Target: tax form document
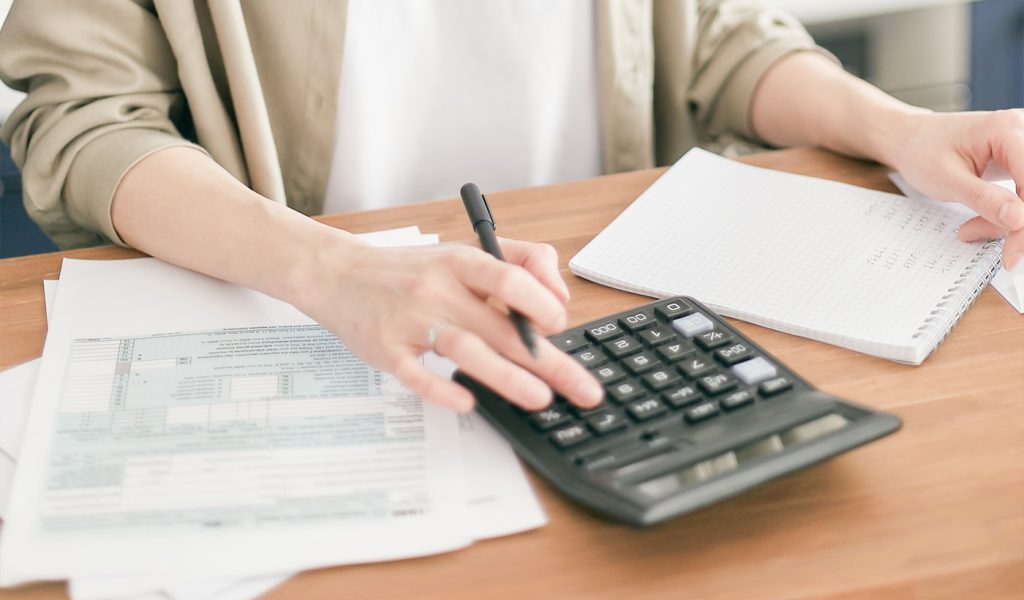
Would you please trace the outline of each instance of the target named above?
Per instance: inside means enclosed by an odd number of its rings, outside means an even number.
[[[335,564],[395,559],[450,550],[467,545],[472,540],[462,515],[465,505],[457,416],[424,403],[388,377],[361,363],[337,340],[291,306],[269,297],[149,259],[120,262],[65,260],[0,545],[0,584],[9,585],[33,580],[102,577],[217,578],[285,572]]]

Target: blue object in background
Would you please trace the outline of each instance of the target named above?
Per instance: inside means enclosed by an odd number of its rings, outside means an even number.
[[[0,183],[2,190],[0,197],[0,258],[5,258],[54,251],[58,249],[26,214],[22,200],[22,191],[20,174],[10,155],[9,149],[4,145],[0,145]]]
[[[972,110],[989,110],[1024,107],[1024,0],[982,0],[971,5],[971,70]]]

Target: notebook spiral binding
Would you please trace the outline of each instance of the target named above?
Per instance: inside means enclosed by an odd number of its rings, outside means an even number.
[[[1001,240],[987,242],[967,266],[941,300],[912,337],[916,339],[927,336],[929,340],[928,354],[949,335],[953,327],[976,300],[982,291],[1000,267],[999,257],[1003,244]]]

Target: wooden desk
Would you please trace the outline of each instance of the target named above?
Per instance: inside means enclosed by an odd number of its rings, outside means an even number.
[[[988,289],[943,345],[920,367],[909,367],[742,323],[740,328],[824,391],[897,413],[905,423],[900,433],[822,465],[651,530],[639,531],[600,520],[562,499],[536,477],[532,479],[552,522],[545,528],[515,536],[482,542],[458,552],[407,561],[319,570],[298,576],[266,596],[271,599],[528,598],[788,598],[1024,598],[1024,321],[996,293]],[[554,243],[573,295],[569,319],[574,324],[647,301],[643,298],[601,287],[572,276],[564,267],[566,261],[661,173],[651,170],[561,185],[489,195],[504,236]],[[58,277],[61,253],[0,261],[0,368],[40,356],[45,330],[41,279]],[[449,241],[471,237],[461,206],[454,199],[393,210],[326,217],[323,221],[358,232],[415,223]],[[892,190],[881,168],[810,150],[791,150],[749,157],[749,163]],[[62,598],[63,586],[49,584],[0,594],[0,598]],[[109,247],[66,253],[77,258],[126,258],[136,254]]]

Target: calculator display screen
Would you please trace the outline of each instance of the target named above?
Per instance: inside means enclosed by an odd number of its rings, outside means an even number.
[[[766,456],[779,453],[789,446],[813,440],[843,428],[850,424],[848,419],[836,413],[831,413],[822,417],[809,421],[739,447],[689,466],[682,470],[659,476],[639,484],[636,488],[643,494],[653,499],[661,498],[671,494],[684,487],[704,482],[712,478],[735,470],[745,463]]]

